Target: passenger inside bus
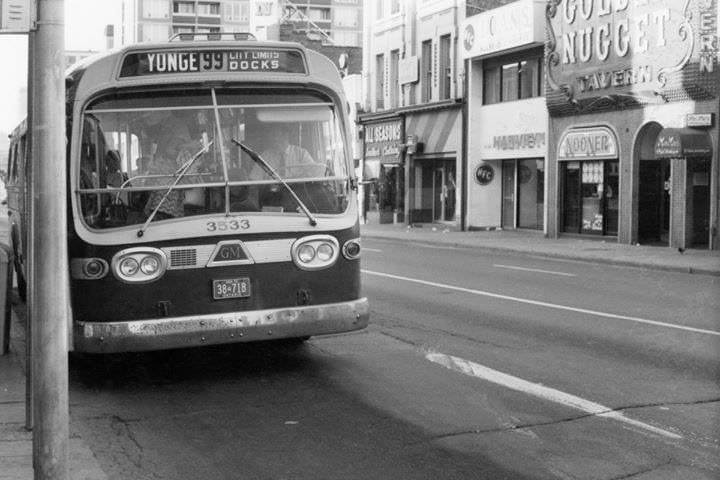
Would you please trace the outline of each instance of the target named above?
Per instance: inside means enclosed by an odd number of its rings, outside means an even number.
[[[178,111],[157,111],[152,113],[146,118],[154,140],[147,168],[148,175],[162,175],[154,179],[146,179],[144,184],[149,185],[153,184],[157,185],[170,186],[174,180],[176,172],[189,161],[192,157],[202,146],[200,140],[192,140],[188,126],[191,119],[189,114]],[[166,190],[160,189],[151,192],[143,210],[144,214],[148,216],[157,208],[154,219],[159,220],[185,216],[185,191],[177,188],[166,195]],[[190,167],[187,173],[197,172],[199,165],[195,164]]]

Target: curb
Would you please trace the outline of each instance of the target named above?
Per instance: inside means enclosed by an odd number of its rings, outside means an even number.
[[[412,239],[412,242],[426,246],[445,245],[450,247],[477,250],[491,252],[512,253],[535,257],[562,259],[588,263],[598,263],[610,265],[637,268],[641,269],[713,276],[720,276],[720,270],[700,268],[688,266],[679,266],[621,259],[601,257],[590,257],[569,253],[561,253],[545,251],[535,251],[509,246],[483,245],[471,245],[466,243],[454,241],[444,241],[440,242],[424,239]],[[410,240],[391,235],[385,235],[377,233],[365,233],[361,232],[361,238],[372,238],[385,240],[402,241]]]

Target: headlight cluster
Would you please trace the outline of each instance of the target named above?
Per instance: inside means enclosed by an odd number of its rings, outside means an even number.
[[[112,264],[112,269],[115,276],[120,280],[131,283],[144,283],[153,281],[159,278],[164,274],[167,264],[167,259],[165,255],[161,250],[150,247],[139,247],[120,251],[113,257]]]
[[[338,242],[334,237],[327,235],[313,235],[315,236],[302,237],[294,242],[291,249],[291,253],[294,263],[300,268],[306,270],[312,270],[326,268],[334,264],[338,257],[340,251]]]
[[[359,258],[361,251],[360,238],[355,238],[345,242],[342,248],[342,252],[345,258],[349,260],[355,260]]]
[[[72,258],[70,261],[71,277],[75,279],[90,280],[97,280],[105,277],[109,270],[108,264],[104,259],[91,257],[93,258]]]

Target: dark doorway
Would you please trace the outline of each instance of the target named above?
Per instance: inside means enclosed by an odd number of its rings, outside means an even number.
[[[638,241],[642,244],[669,246],[670,194],[670,162],[668,158],[659,160],[643,160],[639,162],[638,219]]]
[[[693,228],[692,247],[707,247],[709,243],[710,196],[710,162],[709,158],[690,159],[688,167],[690,178],[692,210],[692,222]]]

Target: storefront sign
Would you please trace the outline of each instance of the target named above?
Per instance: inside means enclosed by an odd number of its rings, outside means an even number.
[[[462,58],[471,58],[535,43],[542,44],[545,40],[542,20],[545,7],[545,1],[529,0],[522,0],[466,18],[461,27],[462,43]]]
[[[708,156],[712,154],[712,148],[711,141],[707,132],[701,130],[669,128],[664,128],[658,135],[655,144],[655,154],[656,158],[668,158],[697,157]]]
[[[521,108],[508,108],[506,103],[493,104],[479,107],[471,117],[471,129],[478,132],[470,136],[469,143],[472,150],[476,149],[480,159],[485,160],[495,160],[515,158],[543,158],[547,155],[548,129],[548,114],[544,97],[523,100]],[[480,124],[482,128],[473,127]]]
[[[558,160],[606,159],[613,159],[618,157],[617,143],[614,134],[606,127],[594,127],[571,130],[564,135],[560,142],[558,150]]]
[[[400,163],[400,151],[402,143],[402,122],[399,118],[395,120],[364,125],[364,134],[365,158],[378,157],[383,164]]]
[[[686,127],[713,127],[713,113],[705,113],[701,114],[697,113],[695,114],[686,114]]]
[[[538,132],[534,133],[513,134],[505,135],[498,135],[493,137],[492,148],[500,150],[505,150],[514,151],[519,150],[532,149],[545,146],[546,141],[544,132]]]
[[[494,171],[493,167],[488,164],[482,164],[477,167],[475,174],[475,178],[478,184],[482,186],[488,185],[494,178]]]
[[[657,1],[615,0],[550,0],[547,12],[547,26],[548,36],[546,62],[548,83],[551,92],[548,96],[548,106],[552,113],[554,107],[571,104],[576,109],[600,104],[591,100],[601,97],[618,104],[629,101],[644,103],[672,100],[712,98],[717,94],[718,64],[717,17],[717,0],[679,0]],[[690,93],[683,85],[692,85],[700,87]],[[662,92],[668,92],[669,97],[662,97]]]

